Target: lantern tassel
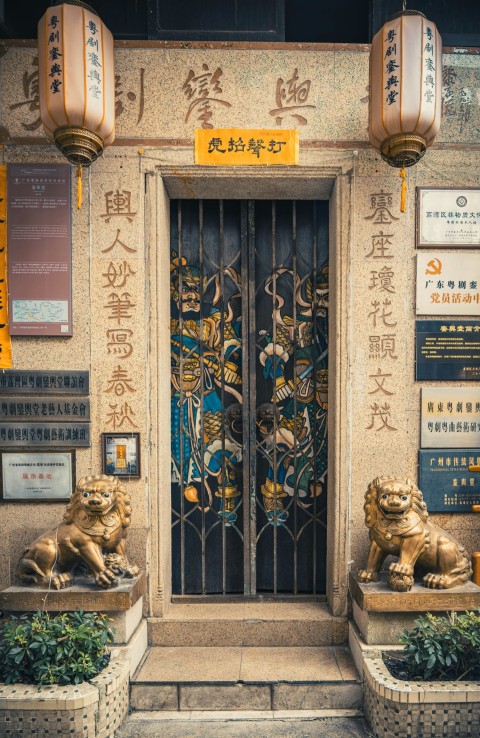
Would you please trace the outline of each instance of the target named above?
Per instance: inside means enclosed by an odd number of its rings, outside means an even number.
[[[406,206],[407,184],[407,175],[406,168],[402,167],[400,171],[400,176],[402,180],[401,197],[400,212],[404,213],[406,210]]]
[[[82,168],[81,164],[77,164],[77,208],[80,209],[82,205],[83,186],[82,183]]]

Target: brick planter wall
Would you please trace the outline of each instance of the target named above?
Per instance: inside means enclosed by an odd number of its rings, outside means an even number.
[[[376,738],[437,738],[441,736],[449,738],[477,738],[480,734],[480,682],[421,682],[396,680],[390,673],[380,657],[364,658],[363,664],[364,680],[364,708],[366,717]]]
[[[0,737],[5,738],[63,738],[112,738],[127,714],[129,699],[129,661],[115,660],[89,683],[61,686],[55,685],[43,687],[39,690],[37,686],[20,684],[10,685],[0,684]]]

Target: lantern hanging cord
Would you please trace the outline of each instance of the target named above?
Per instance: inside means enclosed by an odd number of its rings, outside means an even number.
[[[77,166],[77,208],[80,209],[82,205],[83,186],[82,179],[82,167],[80,163]]]
[[[405,167],[402,167],[400,171],[400,176],[402,180],[401,197],[400,212],[404,213],[406,210],[406,206],[407,184],[407,172]]]

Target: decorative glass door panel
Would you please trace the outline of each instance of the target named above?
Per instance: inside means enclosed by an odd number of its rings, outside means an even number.
[[[187,200],[171,202],[171,321],[172,541],[173,594],[318,594],[325,591],[327,472],[328,319],[328,203],[323,201],[240,201]]]

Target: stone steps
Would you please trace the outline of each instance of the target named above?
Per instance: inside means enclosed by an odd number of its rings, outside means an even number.
[[[223,738],[309,738],[367,738],[372,736],[358,710],[318,710],[316,711],[285,711],[247,712],[237,711],[215,712],[138,712],[130,714],[116,735],[117,738]]]
[[[172,603],[164,618],[148,618],[149,643],[154,646],[207,646],[292,647],[332,646],[346,643],[348,638],[348,621],[346,617],[335,617],[330,614],[325,603],[319,602],[266,602],[204,603]]]
[[[133,710],[181,712],[240,710],[251,711],[275,711],[359,710],[362,704],[362,685],[347,647],[283,647],[217,646],[203,647],[187,645],[183,647],[151,647],[131,683],[131,706]],[[217,642],[224,642],[223,633],[219,633]]]

